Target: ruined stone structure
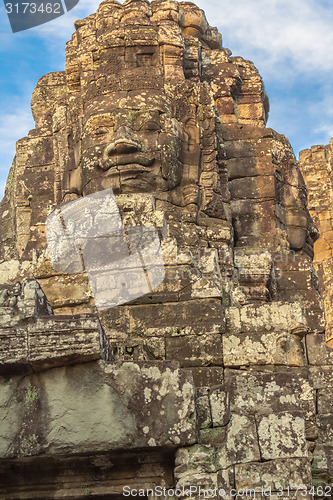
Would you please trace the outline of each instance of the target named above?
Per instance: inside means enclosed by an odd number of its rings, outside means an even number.
[[[309,210],[314,221],[320,232],[320,237],[315,244],[315,253],[314,262],[318,275],[320,284],[321,294],[323,298],[326,320],[326,339],[329,346],[333,347],[333,234],[333,228],[332,201],[333,193],[332,150],[333,144],[331,140],[330,145],[324,146],[315,146],[300,153],[300,164],[307,186],[309,201]]]
[[[247,496],[282,498],[319,498],[332,491],[333,435],[332,431],[333,355],[325,342],[325,325],[317,275],[312,264],[314,242],[319,235],[307,209],[307,195],[300,169],[287,138],[266,127],[269,105],[262,80],[253,64],[223,48],[220,34],[208,24],[203,11],[190,2],[133,0],[123,2],[103,1],[95,14],[75,23],[76,30],[66,49],[66,71],[48,74],[39,80],[31,102],[36,128],[20,141],[0,209],[1,224],[0,259],[1,360],[0,399],[0,496],[6,500],[48,498],[122,498],[123,488],[185,488],[174,497],[200,499],[197,487],[224,490],[211,498],[240,498],[247,489],[255,490]],[[97,310],[87,273],[78,271],[69,258],[67,273],[53,267],[44,227],[51,213],[112,188],[127,233],[134,226],[151,227],[159,237],[166,278],[157,288],[125,304],[118,289],[119,306]],[[99,224],[95,213],[84,212],[90,228]]]

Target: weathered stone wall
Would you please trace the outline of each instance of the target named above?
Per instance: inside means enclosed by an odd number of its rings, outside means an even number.
[[[235,497],[232,489],[254,488],[257,496],[269,488],[273,496],[287,498],[302,488],[309,492],[313,482],[332,486],[332,382],[331,378],[332,354],[324,341],[325,324],[316,271],[312,265],[313,245],[319,233],[309,214],[304,181],[288,139],[267,127],[268,101],[260,75],[252,63],[230,55],[216,29],[209,26],[203,12],[191,2],[128,0],[123,4],[110,0],[101,3],[96,13],[75,24],[76,30],[66,49],[66,71],[48,74],[39,80],[31,104],[37,127],[19,142],[0,211],[3,228],[0,244],[1,359],[0,401],[3,417],[0,427],[0,493],[7,499],[75,497],[121,494],[123,486],[195,486],[224,488],[227,498]],[[60,271],[51,264],[45,233],[45,220],[54,209],[112,187],[124,228],[140,226],[153,228],[160,238],[165,278],[157,288],[137,299],[97,312],[87,274]],[[73,459],[73,477],[69,480],[64,470],[67,459]],[[18,470],[19,482],[13,486],[11,468]],[[88,214],[92,225],[97,225],[96,214]],[[47,470],[46,460],[53,464],[53,470]]]

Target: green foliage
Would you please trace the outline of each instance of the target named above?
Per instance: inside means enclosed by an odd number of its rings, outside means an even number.
[[[28,412],[31,411],[35,404],[37,399],[38,399],[38,391],[37,387],[32,387],[28,389],[27,390],[25,395],[24,404]]]
[[[20,453],[22,453],[22,455],[31,455],[36,447],[38,443],[37,441],[37,437],[35,434],[29,435],[24,435],[24,431],[22,431],[19,436],[19,441]]]

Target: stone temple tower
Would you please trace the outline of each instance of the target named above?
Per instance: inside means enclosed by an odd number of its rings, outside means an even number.
[[[38,81],[31,103],[36,128],[19,141],[0,210],[1,228],[0,239],[0,497],[9,500],[25,499],[88,498],[118,500],[123,497],[214,499],[265,498],[320,498],[333,492],[333,355],[325,340],[325,321],[316,271],[313,266],[313,247],[320,234],[308,211],[307,192],[298,162],[286,137],[266,127],[269,105],[262,80],[253,63],[234,56],[222,44],[221,34],[207,23],[204,12],[191,2],[132,0],[102,2],[95,14],[75,23],[75,31],[66,48],[66,71],[47,74]]]

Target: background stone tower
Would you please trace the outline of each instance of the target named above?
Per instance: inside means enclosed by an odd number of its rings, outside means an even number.
[[[95,14],[75,23],[76,30],[66,49],[66,71],[45,75],[38,82],[31,101],[36,128],[20,141],[0,209],[1,357],[0,492],[4,498],[120,498],[126,486],[133,489],[178,488],[185,498],[200,498],[199,487],[214,489],[213,498],[235,498],[248,488],[248,496],[302,497],[323,496],[317,485],[332,488],[332,352],[325,344],[325,325],[317,275],[312,264],[314,242],[319,233],[309,214],[305,184],[288,139],[266,127],[269,105],[261,77],[253,64],[223,49],[220,33],[209,25],[202,10],[190,2],[127,0],[122,5],[115,1],[103,1]],[[151,227],[158,235],[166,278],[156,289],[128,303],[121,303],[121,292],[113,282],[108,286],[121,305],[98,311],[86,272],[71,269],[70,250],[67,272],[52,265],[44,226],[49,215],[111,188],[126,232],[137,226]],[[78,212],[76,216],[96,228],[101,212]],[[111,251],[106,259],[115,259]]]
[[[320,232],[320,237],[315,245],[315,251],[314,262],[319,278],[321,293],[323,298],[326,318],[326,339],[329,346],[333,347],[333,322],[332,313],[333,307],[332,303],[333,299],[333,279],[332,275],[333,263],[332,246],[333,238],[332,195],[333,191],[332,162],[332,140],[329,146],[314,146],[310,149],[305,150],[300,153],[300,164],[307,186],[309,198],[309,206],[310,212]]]

